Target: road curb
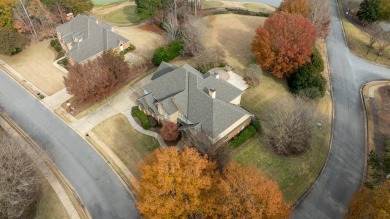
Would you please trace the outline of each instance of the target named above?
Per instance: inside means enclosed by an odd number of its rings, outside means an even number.
[[[364,61],[373,65],[375,65],[386,68],[390,69],[390,66],[385,65],[374,62],[363,58],[358,55],[352,50],[351,49],[348,43],[347,38],[345,32],[344,25],[342,19],[343,18],[344,18],[350,23],[355,26],[356,25],[350,22],[349,22],[347,18],[345,18],[344,14],[342,16],[340,13],[340,8],[343,12],[344,10],[344,9],[342,5],[342,0],[337,0],[337,4],[338,10],[337,9],[340,19],[339,18],[343,32],[344,39],[345,43],[348,47],[349,52],[355,56],[363,61]],[[341,8],[339,7],[339,3],[341,4]],[[360,29],[359,26],[358,28]]]
[[[62,173],[48,156],[37,143],[28,136],[9,116],[2,112],[0,112],[0,117],[13,129],[19,134],[36,154],[40,156],[42,161],[46,164],[54,176],[59,182],[64,189],[72,204],[76,209],[79,218],[86,219],[92,219],[91,215],[85,207],[74,188]]]
[[[368,82],[364,84],[360,87],[360,92],[361,102],[363,106],[364,121],[365,131],[365,146],[366,144],[365,151],[365,158],[364,167],[363,178],[361,184],[362,185],[364,184],[367,179],[368,170],[367,166],[368,150],[369,146],[368,139],[368,122],[367,117],[366,102],[364,96],[363,89],[373,83],[388,82],[389,82],[389,80],[383,79],[384,80],[379,80]]]
[[[332,147],[333,143],[334,124],[335,110],[332,81],[331,79],[329,62],[328,55],[329,54],[326,54],[327,58],[327,60],[326,64],[328,69],[329,87],[330,95],[332,102],[332,109],[331,128],[331,133],[329,143],[329,148],[326,160],[325,160],[324,164],[321,169],[318,173],[315,179],[310,185],[306,191],[298,198],[296,202],[292,204],[292,209],[294,209],[300,205],[300,204],[307,196],[312,190],[313,189],[315,184],[324,171],[327,165]],[[325,42],[325,46],[326,48],[326,44]]]

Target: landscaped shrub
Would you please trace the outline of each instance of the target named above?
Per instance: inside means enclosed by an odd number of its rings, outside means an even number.
[[[258,133],[261,129],[261,125],[260,120],[259,120],[255,118],[255,119],[252,120],[250,125],[254,127]]]
[[[127,48],[122,51],[120,51],[120,55],[124,55],[131,51],[134,51],[136,47],[134,45],[130,44],[128,48]]]
[[[62,49],[61,45],[58,44],[54,46],[54,49],[57,51],[55,52],[60,52]]]
[[[155,127],[158,126],[158,122],[157,121],[154,117],[150,116],[148,116],[149,124],[150,122],[151,127]]]
[[[172,122],[168,122],[164,124],[160,131],[160,133],[162,137],[165,141],[172,142],[178,140],[178,139],[180,136],[180,132],[178,129],[178,125]]]
[[[181,54],[183,50],[183,43],[180,41],[172,41],[169,45],[165,47],[161,47],[156,50],[152,60],[155,65],[158,66],[163,61],[167,62],[173,59]]]
[[[138,118],[141,122],[143,128],[147,130],[151,128],[151,125],[146,114],[139,110],[138,107],[133,107],[132,110],[132,116]]]
[[[54,47],[54,46],[58,44],[56,40],[54,39],[53,38],[50,42],[50,46]]]
[[[311,62],[307,63],[296,70],[288,79],[288,85],[291,92],[313,99],[319,98],[324,96],[326,88],[326,81],[321,74],[324,69],[324,64],[319,52],[316,48],[311,56]]]
[[[246,128],[235,138],[229,142],[230,145],[235,148],[239,146],[245,142],[256,134],[256,128],[253,126],[251,125]]]

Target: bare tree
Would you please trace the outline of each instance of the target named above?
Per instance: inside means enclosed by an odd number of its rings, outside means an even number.
[[[260,80],[263,75],[263,71],[260,65],[256,64],[252,64],[245,68],[245,76],[244,78],[247,83],[252,86],[256,86],[259,82],[260,84]]]
[[[215,46],[210,48],[209,48],[195,54],[195,61],[199,70],[202,72],[206,72],[210,69],[226,62],[224,61],[225,56],[224,51],[219,47]]]
[[[24,12],[25,16],[24,16],[28,21],[31,27],[33,37],[35,38],[37,37],[37,33],[34,26],[32,21],[31,20],[30,16],[27,10],[25,5],[26,3],[21,0],[19,0],[19,4],[20,3],[19,5],[18,3],[16,8],[19,8],[19,12],[21,7]]]
[[[207,24],[201,18],[194,16],[187,16],[184,23],[183,22],[181,33],[181,37],[184,42],[184,47],[185,53],[189,55],[193,55],[200,52],[204,50],[204,47],[202,43],[205,38],[206,38],[207,28]]]
[[[39,195],[41,181],[35,166],[30,157],[23,151],[22,147],[15,142],[15,140],[5,133],[3,129],[0,126],[0,218],[18,218],[29,204],[36,200]]]
[[[165,16],[162,25],[163,27],[166,31],[171,41],[172,40],[176,40],[179,36],[180,31],[178,22],[174,11],[170,10]]]
[[[265,127],[266,138],[276,153],[287,155],[291,155],[303,153],[305,151],[310,147],[311,139],[313,134],[313,130],[316,128],[316,124],[320,121],[316,113],[312,104],[298,97],[285,97],[277,99],[266,108],[263,113],[265,124],[264,129]]]
[[[369,35],[369,40],[368,49],[366,53],[367,56],[369,52],[369,51],[374,48],[373,46],[378,40],[383,30],[382,29],[379,24],[375,22],[369,25],[365,28],[366,31]]]
[[[329,15],[330,13],[329,5],[329,1],[319,0],[308,0],[310,11],[310,17],[309,17],[313,23],[317,31],[317,36],[323,38],[324,38],[328,35],[329,31],[330,19]]]
[[[378,57],[383,55],[383,51],[389,46],[390,46],[390,31],[385,31],[381,28],[382,31],[381,32],[379,36],[378,47],[378,51],[377,56],[375,60],[377,60]]]

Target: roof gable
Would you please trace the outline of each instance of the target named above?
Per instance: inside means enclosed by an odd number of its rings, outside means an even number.
[[[243,92],[239,89],[223,80],[214,77],[209,74],[205,76],[195,69],[186,64],[180,67],[172,66],[166,63],[162,63],[155,73],[156,77],[152,78],[152,82],[143,87],[146,92],[151,95],[156,100],[156,104],[162,104],[162,106],[167,112],[170,115],[178,110],[193,124],[199,124],[202,130],[211,134],[214,139],[216,137],[245,115],[253,115],[240,107],[229,102],[241,95]],[[212,98],[209,94],[209,89],[216,89],[216,98]],[[173,69],[175,70],[164,72],[162,75],[161,70]]]
[[[80,14],[70,21],[56,28],[61,37],[62,41],[67,44],[71,44],[71,48],[68,54],[71,57],[77,62],[81,62],[101,52],[118,47],[120,42],[128,42],[129,40],[117,34],[112,31],[112,26],[104,23],[102,23],[95,18],[85,15]]]

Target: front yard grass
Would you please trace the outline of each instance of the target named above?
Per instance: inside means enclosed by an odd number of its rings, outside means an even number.
[[[138,166],[143,160],[145,156],[152,152],[159,147],[158,141],[154,138],[140,133],[133,128],[128,121],[126,116],[122,114],[117,114],[99,124],[92,130],[107,146],[111,148],[113,152],[117,155],[135,177],[139,177],[139,173]]]
[[[111,12],[104,16],[104,19],[110,22],[120,24],[137,23],[141,21],[141,18],[137,15],[136,10],[136,6],[126,6],[124,7]]]
[[[22,75],[29,81],[49,96],[61,90],[65,87],[63,82],[63,78],[65,74],[60,70],[55,67],[52,63],[56,59],[57,53],[50,45],[50,39],[48,39],[38,42],[34,42],[26,48],[21,52],[15,55],[11,56],[0,55],[0,59],[4,60],[8,64]]]
[[[69,216],[54,190],[52,188],[49,183],[45,180],[44,179],[42,186],[42,193],[39,202],[37,206],[37,213],[35,217],[35,219],[67,219],[70,217]]]
[[[311,148],[304,154],[299,156],[291,157],[280,156],[274,153],[262,139],[262,136],[244,144],[233,150],[231,156],[232,159],[242,164],[247,165],[251,164],[257,167],[269,177],[277,181],[283,193],[286,200],[293,204],[311,184],[323,166],[329,150],[329,144],[331,129],[332,101],[328,91],[325,96],[317,103],[316,108],[317,112],[323,116],[322,129],[317,129],[313,137]],[[256,58],[251,51],[251,44],[257,27],[263,25],[265,18],[260,17],[226,14],[220,15],[208,16],[204,18],[210,27],[207,38],[206,46],[219,45],[225,52],[227,63],[234,67],[234,72],[242,75],[246,66],[256,62]],[[265,71],[263,76],[259,76],[260,83],[258,86],[249,89],[242,95],[241,104],[245,109],[261,119],[261,111],[275,99],[292,95],[289,91],[286,80],[277,79]],[[324,58],[326,54],[323,44],[316,45],[321,51]],[[263,125],[266,121],[262,121]]]
[[[271,151],[267,145],[261,138],[256,138],[249,143],[233,151],[233,159],[239,163],[245,165],[254,165],[266,174],[270,178],[277,181],[286,201],[293,204],[310,185],[316,177],[319,171],[323,165],[327,156],[329,133],[327,129],[317,129],[315,135],[314,140],[311,148],[303,155],[295,157],[288,157],[280,156]]]

